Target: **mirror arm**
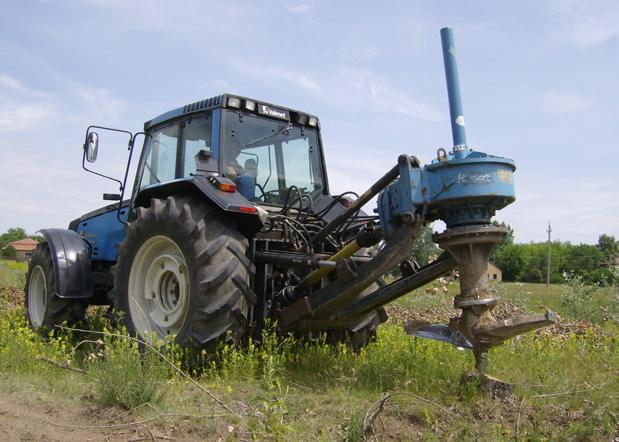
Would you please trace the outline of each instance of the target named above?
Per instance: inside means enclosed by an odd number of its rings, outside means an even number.
[[[119,180],[103,174],[97,172],[87,168],[85,164],[86,160],[87,151],[85,150],[84,149],[82,163],[82,168],[86,171],[96,175],[113,181],[118,183],[119,185],[119,190],[121,190],[122,192],[123,183]]]
[[[83,149],[82,168],[86,171],[93,174],[110,180],[118,183],[121,194],[121,199],[119,203],[119,207],[117,213],[118,220],[122,223],[120,219],[120,212],[122,204],[122,197],[124,194],[124,190],[128,172],[128,166],[125,173],[124,182],[120,181],[120,180],[95,171],[87,168],[86,165],[86,159],[88,144],[88,137],[91,129],[101,129],[121,133],[129,134],[129,148],[130,152],[128,165],[130,163],[134,137],[133,133],[129,131],[102,126],[89,125],[86,130],[85,139]]]
[[[121,184],[121,191],[118,210],[117,211],[117,218],[119,222],[124,223],[120,217],[121,215],[122,203],[124,196],[126,185],[127,180],[133,153],[134,149],[135,140],[138,135],[146,135],[145,132],[139,132],[132,134],[128,144],[128,150],[129,152],[126,169],[123,181]]]

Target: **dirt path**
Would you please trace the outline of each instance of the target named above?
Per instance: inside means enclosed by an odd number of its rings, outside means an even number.
[[[123,410],[116,408],[102,407],[83,401],[73,404],[65,402],[59,405],[43,402],[33,402],[11,395],[0,393],[0,441],[51,441],[55,442],[76,441],[121,441],[178,440],[196,440],[196,434],[188,434],[176,425],[168,425],[165,431],[153,422],[131,426],[136,416],[128,416]],[[122,424],[131,424],[123,428]]]
[[[61,411],[56,409],[50,404],[44,403],[36,404],[25,402],[17,398],[0,395],[0,440],[36,440],[57,441],[97,439],[98,436],[101,440],[105,437],[104,433],[90,430],[79,430],[59,427],[49,422],[55,422],[62,423],[66,422],[73,426],[93,425],[92,421],[84,422],[77,409],[67,409],[64,405]]]

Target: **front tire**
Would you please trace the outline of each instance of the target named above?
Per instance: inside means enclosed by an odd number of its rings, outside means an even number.
[[[170,196],[164,200],[153,199],[149,208],[137,208],[137,220],[127,224],[125,241],[120,246],[117,264],[113,267],[114,281],[113,297],[115,310],[122,312],[122,320],[129,333],[149,342],[173,336],[180,345],[198,350],[212,349],[222,338],[238,344],[246,330],[250,308],[255,300],[249,284],[255,268],[246,255],[248,242],[230,222],[226,222],[214,209],[195,198]]]
[[[84,321],[85,317],[85,311],[87,304],[81,300],[61,298],[57,296],[56,285],[53,264],[50,249],[47,243],[38,244],[31,256],[26,280],[25,293],[25,307],[27,319],[31,328],[39,331],[41,335],[46,336],[56,328],[64,323],[72,326]]]

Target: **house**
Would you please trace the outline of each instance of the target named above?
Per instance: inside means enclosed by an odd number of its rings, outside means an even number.
[[[610,255],[605,260],[603,264],[603,266],[608,268],[610,269],[619,270],[619,258],[618,256]]]
[[[16,252],[16,257],[17,261],[25,261],[29,260],[30,256],[36,247],[38,243],[36,240],[30,238],[26,238],[20,240],[14,241],[8,244],[5,248],[12,247]]]
[[[486,273],[488,280],[498,282],[502,282],[502,270],[490,262],[488,262]]]

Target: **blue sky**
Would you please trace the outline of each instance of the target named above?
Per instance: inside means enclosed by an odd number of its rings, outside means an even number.
[[[2,1],[0,20],[0,232],[11,226],[23,226],[30,232],[46,227],[65,227],[70,219],[103,205],[101,193],[116,191],[113,184],[81,171],[81,148],[86,127],[92,123],[139,131],[144,121],[173,108],[228,91],[311,112],[320,117],[332,192],[363,191],[393,165],[401,152],[416,155],[427,164],[438,148],[452,146],[438,29],[450,25],[455,31],[469,145],[476,149],[516,160],[517,201],[496,216],[514,227],[517,241],[544,241],[547,221],[552,222],[554,238],[565,241],[595,243],[602,232],[619,237],[619,148],[616,133],[619,120],[619,1],[560,1],[556,0],[459,2],[229,1],[222,2],[138,0]],[[118,139],[102,137],[100,167],[118,176],[125,170],[126,150]]]

